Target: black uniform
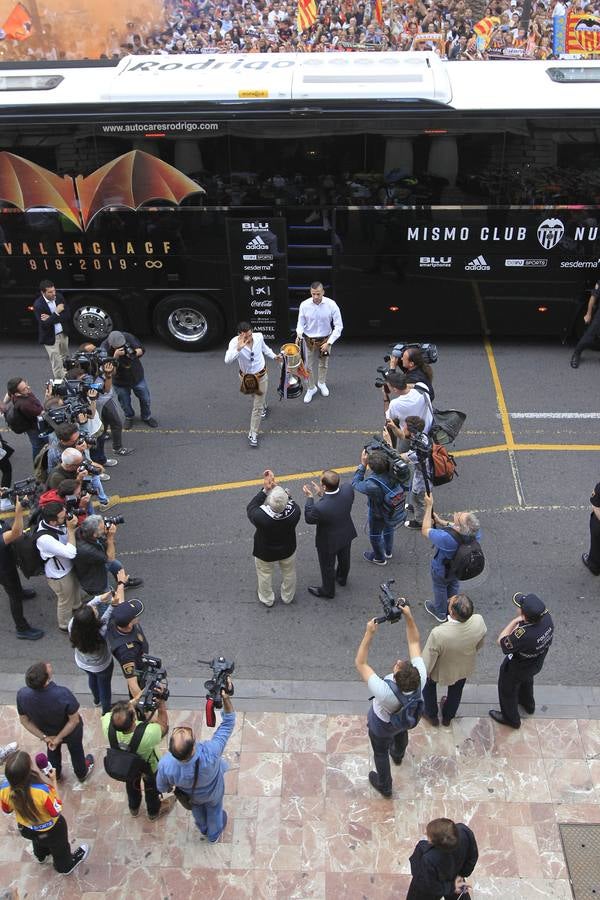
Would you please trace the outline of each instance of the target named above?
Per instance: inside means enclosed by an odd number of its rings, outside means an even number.
[[[498,691],[501,712],[509,724],[516,728],[520,726],[519,703],[531,715],[535,710],[535,701],[533,691],[533,678],[542,669],[545,658],[552,641],[554,628],[552,618],[546,611],[536,623],[530,623],[522,619],[511,632],[499,642],[505,657],[501,666],[498,681]]]
[[[135,677],[135,670],[141,667],[141,655],[148,653],[149,646],[140,624],[135,624],[131,632],[121,633],[114,622],[109,620],[106,636],[106,640],[115,658],[121,667],[125,679]]]
[[[579,358],[583,350],[594,346],[600,339],[600,305],[599,301],[600,293],[600,281],[594,285],[591,294],[595,299],[595,311],[590,323],[574,349],[571,364],[575,369],[579,363]]]

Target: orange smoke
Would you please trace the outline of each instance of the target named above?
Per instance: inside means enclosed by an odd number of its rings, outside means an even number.
[[[40,42],[45,51],[44,56],[51,57],[64,53],[68,59],[76,59],[84,57],[97,58],[102,54],[110,55],[114,52],[125,53],[121,45],[127,44],[127,35],[140,33],[144,36],[156,30],[161,32],[165,27],[165,12],[162,0],[123,0],[118,4],[102,3],[97,0],[37,0],[37,7],[42,33]],[[15,4],[15,0],[0,0],[0,21],[6,9],[6,18]],[[5,59],[12,57],[11,42],[5,41],[2,47]],[[29,12],[34,13],[33,3],[22,0]],[[129,22],[134,23],[132,28],[126,27]]]

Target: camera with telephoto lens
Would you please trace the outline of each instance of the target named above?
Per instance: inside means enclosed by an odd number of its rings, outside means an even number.
[[[88,460],[84,459],[78,467],[78,472],[84,471],[93,476],[99,474],[98,468],[92,463]]]
[[[207,693],[205,711],[206,724],[210,727],[215,727],[216,722],[215,709],[221,709],[223,704],[221,694],[222,690],[230,695],[234,694],[233,686],[229,689],[227,681],[234,671],[235,667],[235,663],[220,656],[210,661],[204,660],[198,661],[211,667],[214,676],[203,684]]]
[[[382,605],[384,611],[384,615],[374,619],[377,624],[381,624],[387,621],[391,624],[400,620],[403,616],[401,609],[408,603],[404,597],[396,597],[389,587],[395,583],[395,578],[388,581],[380,584],[380,590],[379,599]]]
[[[97,495],[98,491],[93,485],[91,477],[84,477],[81,481],[81,493],[91,495],[89,496]]]
[[[35,496],[37,488],[37,481],[35,477],[29,477],[29,478],[14,482],[12,488],[0,488],[0,496],[4,499],[9,499],[11,503],[15,503],[18,498],[23,509],[30,509],[32,504],[32,500]]]
[[[405,351],[411,349],[416,349],[420,351],[423,359],[423,362],[430,365],[436,363],[438,359],[438,350],[435,344],[428,342],[423,343],[415,342],[397,342],[392,349],[391,355],[400,360]],[[384,357],[385,362],[389,362],[390,357]]]
[[[141,658],[141,666],[136,671],[138,682],[142,688],[142,692],[136,703],[136,713],[139,720],[144,721],[157,710],[160,701],[167,701],[170,695],[166,670],[162,665],[162,659],[144,653]]]
[[[112,357],[113,361],[118,364],[127,364],[128,362],[137,358],[136,349],[129,343],[127,342],[120,347],[114,349],[123,350],[123,356],[117,357]]]
[[[390,473],[397,479],[402,481],[406,479],[410,470],[408,464],[402,459],[400,454],[385,442],[373,435],[372,441],[364,446],[364,450],[368,453],[378,450],[384,453],[388,461]]]
[[[66,495],[64,498],[64,505],[68,516],[71,514],[77,516],[86,514],[86,510],[79,506],[80,498],[76,495]]]
[[[105,526],[120,525],[125,523],[125,518],[121,515],[118,515],[110,517],[103,517],[103,519]]]
[[[419,455],[423,456],[427,456],[431,453],[432,447],[432,440],[426,433],[421,432],[410,433],[410,449],[414,451]]]
[[[374,384],[375,387],[380,389],[383,388],[389,394],[389,386],[387,383],[387,377],[390,372],[391,371],[387,365],[377,367],[377,375]],[[389,360],[389,357],[386,358]]]

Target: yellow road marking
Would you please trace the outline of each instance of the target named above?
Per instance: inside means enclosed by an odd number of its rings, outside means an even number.
[[[499,376],[493,350],[489,340],[486,336],[484,339],[484,345],[493,381],[497,404],[508,450],[515,449],[514,439],[502,386]]]

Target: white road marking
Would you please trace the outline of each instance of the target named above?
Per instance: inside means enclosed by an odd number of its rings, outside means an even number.
[[[600,419],[600,412],[513,412],[509,414],[511,419]]]
[[[518,504],[521,508],[526,506],[524,498],[524,493],[515,454],[513,450],[508,450],[508,455],[517,497]]]

